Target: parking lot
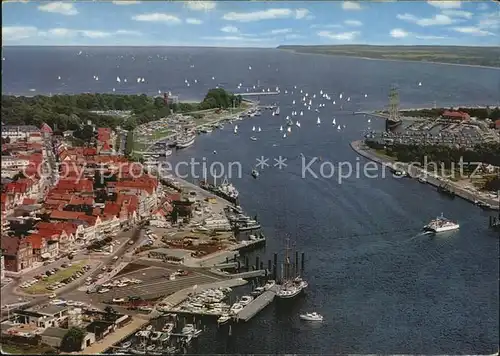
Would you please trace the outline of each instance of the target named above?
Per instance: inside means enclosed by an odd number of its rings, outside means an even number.
[[[54,291],[80,278],[91,268],[91,264],[87,263],[87,261],[78,261],[73,263],[67,262],[60,265],[60,267],[54,267],[44,272],[34,276],[32,279],[23,283],[19,286],[22,292],[29,294],[43,294]]]

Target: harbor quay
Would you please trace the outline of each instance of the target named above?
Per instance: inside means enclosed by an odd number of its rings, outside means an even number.
[[[385,157],[380,156],[376,152],[365,145],[363,141],[353,141],[350,145],[353,150],[361,156],[375,162],[388,167],[393,170],[404,170],[413,178],[417,178],[425,175],[426,183],[438,188],[445,186],[455,195],[463,199],[476,204],[478,201],[482,201],[488,204],[494,210],[499,210],[499,200],[488,196],[478,191],[472,191],[457,182],[454,182],[438,176],[434,176],[432,172],[428,172],[417,166],[401,162],[392,161]]]

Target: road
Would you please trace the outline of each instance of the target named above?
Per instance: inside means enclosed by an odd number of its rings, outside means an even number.
[[[137,242],[141,234],[141,225],[129,231],[121,233],[118,240],[122,241],[113,253],[96,258],[82,254],[77,255],[71,262],[88,259],[98,261],[97,265],[83,276],[77,280],[54,292],[62,296],[76,289],[84,284],[86,277],[94,277],[101,273],[100,267],[104,265],[109,265],[114,262],[113,258],[118,255],[118,264],[120,261],[120,257],[130,249],[135,247],[130,245],[125,241],[131,240]],[[2,304],[3,305],[19,302],[19,297],[15,289],[24,281],[31,279],[35,276],[55,267],[59,267],[63,262],[69,262],[66,258],[58,260],[52,264],[38,268],[23,274],[22,278],[12,282],[1,290]],[[29,300],[28,306],[32,306],[46,302],[50,299],[48,295],[33,297],[22,297]],[[2,311],[2,317],[8,312]]]

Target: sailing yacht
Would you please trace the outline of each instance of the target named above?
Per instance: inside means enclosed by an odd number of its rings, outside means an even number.
[[[334,118],[332,122],[332,125],[336,125],[336,119]]]
[[[261,127],[258,127],[258,132],[261,132],[262,131]]]
[[[287,129],[287,132],[290,133],[291,133],[291,129],[290,125]]]
[[[300,128],[301,125],[299,121],[296,121],[295,125]]]
[[[280,126],[280,132],[284,131],[283,130],[283,126]]]
[[[319,116],[317,119],[317,125],[320,125],[321,124],[321,120]]]
[[[255,132],[256,130],[255,126],[253,126],[252,131]]]
[[[341,130],[341,126],[339,124],[337,127],[337,130]]]
[[[301,111],[300,114],[300,116],[303,116],[303,111]]]

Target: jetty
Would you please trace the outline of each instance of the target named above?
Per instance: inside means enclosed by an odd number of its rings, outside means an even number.
[[[257,297],[251,302],[247,305],[239,312],[238,312],[234,318],[234,320],[238,322],[240,321],[247,322],[267,306],[274,300],[277,291],[277,287],[273,287],[273,288],[263,293]]]
[[[233,95],[245,97],[253,96],[270,95],[276,95],[280,94],[280,91],[275,91],[271,92],[253,92],[237,93]]]
[[[500,208],[498,200],[492,198],[482,197],[477,194],[467,190],[453,182],[444,181],[443,178],[437,177],[430,174],[421,168],[416,166],[412,166],[402,162],[390,161],[377,155],[364,145],[363,141],[355,141],[350,144],[352,149],[360,155],[366,158],[392,170],[405,170],[413,178],[425,175],[427,183],[436,187],[438,191],[451,195],[459,197],[470,202],[475,203],[478,201],[483,201],[491,205],[491,210],[499,210]]]

